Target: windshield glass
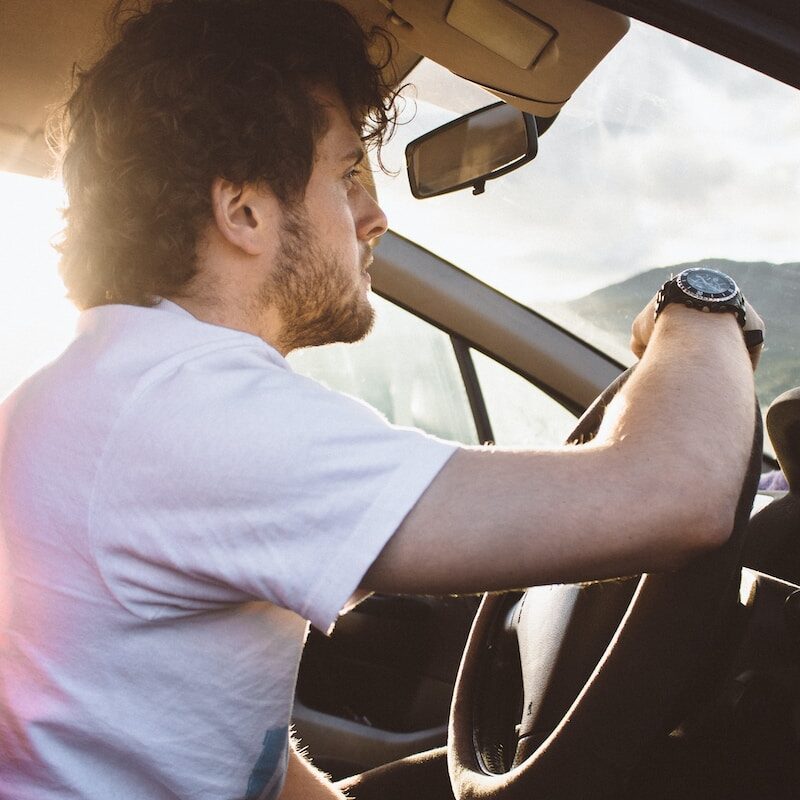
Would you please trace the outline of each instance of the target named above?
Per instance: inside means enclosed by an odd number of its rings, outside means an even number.
[[[765,407],[778,393],[798,383],[800,275],[800,161],[797,156],[800,133],[800,97],[794,89],[694,45],[633,21],[631,30],[570,99],[550,129],[540,139],[537,159],[515,172],[487,183],[485,193],[474,197],[469,189],[420,202],[410,197],[402,153],[407,142],[462,113],[497,101],[494,96],[425,60],[410,74],[405,120],[383,154],[387,166],[401,173],[395,177],[377,174],[378,190],[393,229],[566,327],[624,363],[633,362],[628,349],[630,322],[670,273],[700,261],[732,274],[767,322],[767,345],[758,374],[760,400]]]

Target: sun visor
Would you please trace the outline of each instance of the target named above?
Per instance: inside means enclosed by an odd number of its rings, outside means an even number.
[[[396,36],[399,46],[388,78],[403,78],[423,54],[456,73],[489,89],[500,98],[541,117],[554,116],[578,86],[628,29],[628,18],[582,0],[338,0],[356,14],[365,26],[380,25]],[[87,60],[102,39],[103,16],[111,0],[84,0],[67,4],[59,0],[3,0],[0,15],[0,73],[3,77],[3,91],[0,95],[0,169],[46,175],[51,165],[43,137],[47,110],[64,100],[73,62]]]
[[[587,76],[629,29],[629,20],[625,16],[581,0],[391,0],[382,0],[385,18],[382,24],[394,34],[402,46],[434,60],[453,72],[482,86],[513,105],[540,116],[554,116]]]

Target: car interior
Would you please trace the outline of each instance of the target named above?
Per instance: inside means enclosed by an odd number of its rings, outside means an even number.
[[[386,76],[403,90],[406,113],[370,177],[391,223],[375,252],[372,282],[379,322],[367,342],[301,351],[289,358],[294,368],[372,404],[394,422],[468,444],[544,447],[590,440],[610,399],[635,366],[626,344],[631,320],[673,268],[706,264],[731,273],[767,321],[767,344],[756,382],[761,412],[729,544],[678,572],[475,597],[371,596],[340,619],[331,637],[310,630],[297,685],[294,727],[315,763],[360,798],[772,798],[800,796],[800,433],[800,228],[800,10],[795,2],[730,0],[340,0],[362,23],[389,30],[397,46]],[[47,117],[67,93],[74,62],[90,61],[102,48],[107,0],[7,0],[0,7],[0,172],[52,180],[53,160],[47,145]],[[490,105],[519,133],[516,149],[504,151],[506,123],[480,122]]]

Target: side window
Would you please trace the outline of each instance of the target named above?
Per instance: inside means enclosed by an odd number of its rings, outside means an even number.
[[[379,410],[394,424],[417,427],[439,437],[467,444],[477,444],[478,438],[469,403],[449,337],[438,329],[380,297],[373,296],[376,318],[375,328],[365,340],[356,344],[337,344],[297,351],[291,354],[288,360],[296,371],[314,378],[333,389],[361,398]]]
[[[500,446],[533,448],[552,447],[562,444],[575,425],[576,418],[555,400],[511,370],[479,352],[472,350],[471,354],[482,392],[495,443]]]

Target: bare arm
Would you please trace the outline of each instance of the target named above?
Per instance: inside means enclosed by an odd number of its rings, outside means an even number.
[[[753,438],[754,392],[751,366],[739,327],[731,314],[705,314],[674,304],[665,309],[656,325],[633,331],[643,357],[636,372],[609,409],[597,438],[590,444],[541,452],[516,452],[482,448],[466,448],[456,453],[429,487],[368,572],[362,584],[365,589],[405,593],[459,593],[597,578],[674,568],[698,551],[721,544],[731,529],[734,510]]]
[[[335,788],[325,774],[316,769],[304,755],[298,752],[293,741],[290,747],[288,767],[284,787],[280,796],[280,800],[348,800],[347,796]]]

